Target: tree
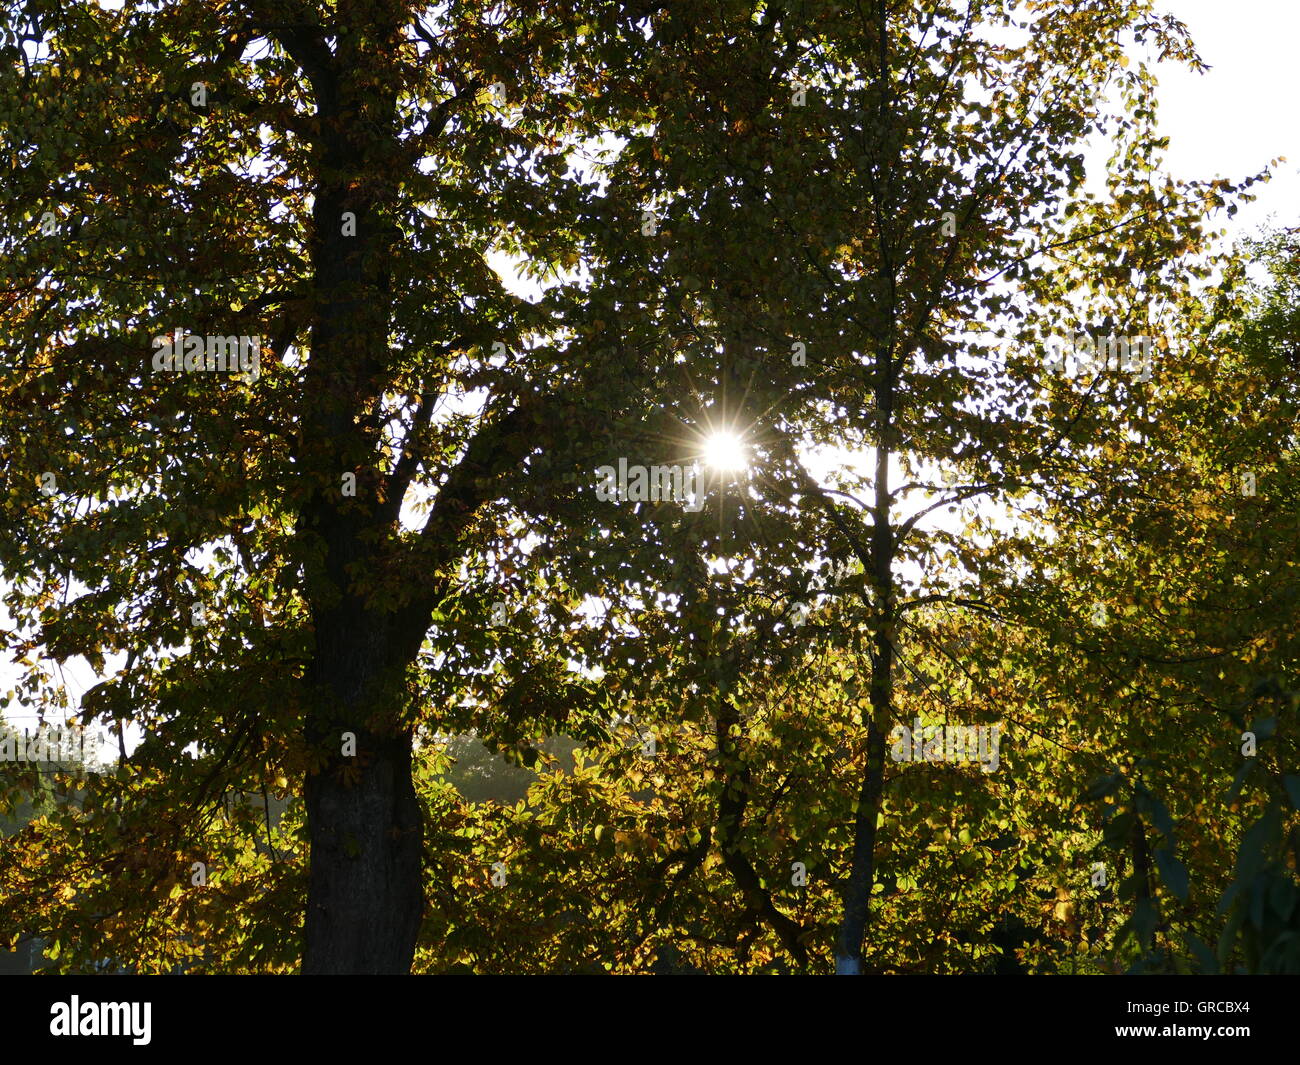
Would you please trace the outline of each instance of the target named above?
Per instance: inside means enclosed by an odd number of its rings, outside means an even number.
[[[1045,346],[1068,314],[1092,337],[1109,317],[1123,336],[1149,329],[1145,305],[1156,293],[1180,291],[1178,273],[1203,246],[1205,208],[1235,191],[1227,182],[1178,184],[1157,175],[1152,73],[1125,53],[1132,42],[1154,44],[1162,57],[1199,64],[1180,24],[1139,3],[1077,8],[1055,5],[879,3],[850,8],[829,4],[720,8],[699,19],[665,21],[662,36],[669,46],[651,70],[651,95],[666,102],[654,127],[628,143],[611,180],[659,195],[661,246],[638,302],[657,311],[664,344],[678,348],[698,394],[718,397],[710,417],[749,436],[763,484],[737,505],[788,558],[850,557],[862,567],[858,595],[870,633],[865,752],[837,958],[840,972],[861,972],[885,779],[886,738],[897,718],[898,637],[911,611],[942,600],[980,609],[983,589],[1002,580],[1015,554],[974,512],[965,537],[925,527],[932,511],[986,497],[1012,506],[1032,492],[1057,494],[1061,453],[1085,452],[1131,417],[1133,366],[1111,367],[1117,403],[1098,416],[1094,394],[1053,373]],[[800,467],[796,449],[806,440],[870,449],[872,471],[821,486]],[[1095,134],[1116,136],[1102,200],[1085,190],[1084,145]],[[936,465],[954,478],[947,488],[935,482]]]
[[[430,714],[412,670],[436,618],[436,647],[482,650],[491,613],[473,581],[460,584],[464,560],[517,552],[517,523],[530,511],[573,510],[584,425],[636,380],[636,352],[597,350],[576,284],[562,284],[534,304],[510,293],[486,262],[494,248],[519,254],[540,272],[575,263],[574,217],[593,189],[565,157],[637,104],[624,85],[604,80],[607,49],[644,47],[632,12],[607,5],[459,3],[434,11],[411,3],[254,3],[220,6],[184,1],[118,10],[19,1],[6,5],[3,205],[6,506],[15,534],[3,548],[9,609],[27,625],[18,641],[104,668],[114,652],[126,661],[84,698],[82,719],[143,727],[147,737],[63,845],[64,875],[89,853],[113,853],[118,836],[93,836],[110,807],[141,851],[143,897],[120,908],[142,914],[163,905],[202,845],[202,824],[228,790],[302,789],[311,857],[302,952],[304,972],[407,971],[423,909],[421,817],[411,781],[412,734]],[[44,682],[33,667],[20,690],[35,700]],[[167,370],[168,337],[186,368]],[[245,339],[237,371],[231,340]]]
[[[922,708],[994,723],[1013,691],[1027,722],[1054,706],[1033,683],[1075,669],[1096,628],[1080,604],[1125,605],[1125,560],[1089,588],[1077,515],[1115,501],[1124,473],[1112,460],[1179,406],[1140,372],[1152,365],[1197,399],[1197,382],[1148,339],[1166,329],[1154,297],[1188,306],[1191,281],[1208,277],[1206,215],[1235,199],[1231,182],[1176,183],[1157,172],[1152,74],[1131,45],[1198,66],[1182,27],[1141,0],[1102,4],[715,4],[700,12],[650,4],[301,2],[127,4],[118,12],[10,0],[0,121],[9,169],[2,196],[5,507],[15,533],[0,548],[14,657],[31,656],[17,693],[32,705],[63,698],[35,655],[84,658],[107,677],[81,700],[80,717],[146,738],[77,804],[34,826],[0,862],[5,912],[38,912],[68,967],[124,949],[148,967],[195,954],[169,933],[183,927],[213,968],[341,972],[499,965],[493,932],[508,936],[537,970],[662,966],[775,970],[830,963],[840,972],[990,964],[992,934],[1038,938],[1043,966],[1061,961],[1042,913],[1013,910],[1016,886],[1069,892],[1063,864],[1100,837],[1083,809],[1042,827],[1079,768],[1025,746],[1029,798],[1000,794],[979,774],[888,769],[890,731]],[[566,776],[551,765],[520,805],[467,806],[446,786],[430,732],[473,730],[493,749],[537,766],[544,737],[563,731],[593,750]],[[749,480],[706,470],[688,507],[683,474],[712,428],[738,432],[753,461]],[[1080,686],[1077,712],[1103,737],[1079,759],[1104,771],[1123,717],[1100,708],[1123,682],[1107,676]],[[1064,329],[1073,341],[1125,337],[1124,358],[1068,377],[1044,347]],[[956,930],[926,942],[899,898],[935,870],[962,888],[922,909]],[[808,442],[867,450],[873,468],[819,481],[802,464]],[[642,499],[604,499],[601,469],[678,470]],[[1102,197],[1085,187],[1084,146],[1097,134],[1115,139]],[[1102,819],[1153,817],[1161,781],[1146,779]],[[549,287],[531,301],[513,293],[489,265],[510,258]],[[76,884],[83,894],[16,901],[14,886]],[[1145,861],[1166,862],[1139,832],[1110,830]],[[978,840],[940,806],[959,799],[985,831]],[[649,769],[635,760],[648,727],[667,753]],[[960,531],[928,523],[942,507],[965,507]],[[1015,528],[996,527],[982,499],[1018,514]],[[1070,548],[1048,544],[1047,518],[1068,532]],[[262,819],[229,794],[262,794]],[[1036,823],[1042,836],[1015,848],[1006,840]],[[270,801],[302,796],[275,824]],[[632,709],[633,736],[608,718]],[[283,913],[306,914],[299,942]],[[1140,899],[1130,917],[1150,946]],[[802,736],[800,698],[817,710]]]
[[[1293,904],[1297,870],[1294,755],[1295,701],[1290,680],[1296,663],[1295,587],[1290,545],[1295,541],[1295,234],[1283,230],[1236,247],[1203,291],[1189,294],[1175,310],[1180,358],[1163,376],[1140,435],[1118,436],[1087,464],[1090,490],[1062,500],[1046,517],[1056,532],[1057,584],[1071,589],[1070,599],[1103,599],[1111,605],[1108,620],[1069,652],[1088,663],[1070,677],[1083,731],[1097,739],[1090,804],[1116,854],[1098,855],[1133,871],[1119,886],[1128,910],[1125,929],[1138,968],[1189,971],[1295,971]],[[1035,623],[1061,643],[1060,608],[1042,605]],[[1258,266],[1268,270],[1264,283],[1251,278]]]

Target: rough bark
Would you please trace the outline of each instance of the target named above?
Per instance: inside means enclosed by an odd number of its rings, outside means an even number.
[[[390,281],[402,237],[392,219],[402,168],[411,165],[411,149],[397,135],[396,95],[375,65],[395,53],[404,5],[353,6],[340,5],[336,47],[331,47],[319,26],[273,20],[274,34],[310,81],[316,112],[308,124],[314,197],[311,254],[310,351],[304,385],[298,458],[301,531],[305,546],[305,593],[315,644],[304,688],[304,738],[315,759],[305,781],[310,870],[303,959],[304,973],[408,973],[423,909],[421,816],[411,777],[412,739],[405,672],[415,663],[434,607],[446,590],[443,575],[465,549],[463,534],[482,505],[535,442],[558,396],[523,395],[491,410],[442,484],[424,527],[414,543],[400,535],[401,500],[419,468],[420,433],[432,407],[422,397],[404,453],[391,471],[383,468],[379,403],[392,386]],[[366,589],[386,581],[400,588],[400,601],[380,608],[368,604]],[[343,495],[343,475],[355,474],[355,494]],[[344,754],[344,733],[355,736],[355,754]]]
[[[337,764],[307,779],[306,800],[311,857],[303,971],[309,974],[398,974],[409,973],[423,909],[421,817],[411,778],[410,733],[382,735],[364,732],[359,737],[355,773]]]
[[[376,473],[377,429],[374,412],[387,380],[391,304],[388,278],[397,235],[385,218],[392,186],[374,177],[385,172],[400,147],[395,134],[395,98],[367,80],[363,52],[384,45],[397,27],[371,24],[331,50],[318,26],[281,27],[276,35],[310,80],[316,107],[312,153],[313,206],[311,332],[299,456],[302,533],[317,546],[307,563],[305,592],[312,619],[315,646],[306,682],[304,737],[315,760],[304,781],[310,854],[303,973],[409,973],[423,908],[421,815],[411,776],[411,729],[404,721],[404,673],[428,621],[426,603],[403,610],[369,608],[358,580],[381,571],[397,535],[396,511],[385,503],[382,474]],[[343,495],[345,473],[356,475],[356,494]],[[355,233],[343,231],[344,212],[355,215]]]

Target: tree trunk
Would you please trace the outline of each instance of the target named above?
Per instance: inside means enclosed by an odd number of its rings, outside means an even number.
[[[852,975],[863,973],[863,946],[869,922],[874,875],[874,852],[883,791],[886,739],[892,717],[895,608],[894,559],[896,543],[892,520],[889,463],[895,445],[894,422],[897,377],[893,354],[897,339],[898,309],[894,255],[885,226],[877,234],[880,255],[879,284],[884,302],[881,319],[886,325],[877,345],[874,390],[876,422],[875,487],[868,575],[873,592],[870,701],[863,717],[867,732],[867,759],[855,815],[853,861],[844,894],[844,913],[836,941],[836,973]],[[884,130],[892,116],[887,22],[889,6],[882,0],[877,0],[874,14],[879,33],[879,61],[876,79],[882,96],[876,122]],[[892,217],[896,209],[892,182],[887,179],[876,195],[874,207],[878,218]],[[898,151],[896,142],[892,151],[895,167],[886,169],[889,174],[897,173]]]
[[[305,790],[311,854],[303,970],[305,974],[402,974],[409,973],[423,909],[421,816],[411,777],[411,734],[379,736],[369,732],[356,732],[356,758],[337,758],[325,771],[308,777]]]
[[[836,975],[856,975],[862,973],[864,940],[869,918],[869,909],[874,880],[874,852],[883,785],[885,749],[885,733],[878,727],[873,717],[868,726],[867,764],[858,798],[854,829],[854,848],[849,880],[844,893],[844,913],[836,940]]]
[[[404,674],[424,630],[417,611],[410,617],[366,611],[357,599],[348,595],[333,607],[315,612],[315,652],[309,676],[309,707],[304,728],[308,749],[321,759],[306,776],[305,795],[310,852],[310,865],[303,965],[303,973],[407,973],[410,969],[423,910],[422,817],[412,780],[412,733],[403,722]]]
[[[886,738],[892,719],[895,605],[893,568],[896,543],[892,522],[889,465],[892,448],[892,428],[895,380],[890,348],[886,343],[878,352],[876,396],[878,423],[875,463],[875,498],[872,513],[871,560],[871,584],[874,595],[872,631],[870,705],[863,715],[867,731],[867,758],[855,816],[853,862],[844,895],[844,913],[836,943],[836,974],[861,974],[862,956],[874,879],[874,851],[883,790]]]
[[[310,866],[302,972],[307,973],[409,973],[423,909],[421,814],[412,780],[412,732],[404,716],[404,672],[415,657],[428,620],[427,608],[368,609],[363,585],[382,574],[398,528],[396,507],[386,497],[376,410],[388,382],[391,297],[388,276],[400,237],[388,214],[393,187],[377,178],[393,166],[395,100],[390,90],[376,93],[366,86],[364,41],[381,44],[394,38],[395,24],[343,36],[334,55],[318,31],[285,29],[281,37],[312,79],[320,133],[313,143],[314,193],[312,256],[314,302],[300,472],[304,480],[303,528],[324,550],[307,564],[306,594],[316,639],[309,675],[304,735],[313,760],[304,782]],[[342,488],[345,475],[354,477],[350,491]]]
[[[862,954],[874,881],[874,852],[883,793],[886,741],[892,715],[894,647],[893,637],[894,591],[892,576],[894,538],[890,518],[888,468],[889,451],[882,438],[877,450],[876,497],[872,543],[873,579],[877,601],[872,636],[870,706],[862,715],[867,729],[867,757],[855,815],[853,860],[844,895],[844,913],[836,943],[836,974],[861,974]]]

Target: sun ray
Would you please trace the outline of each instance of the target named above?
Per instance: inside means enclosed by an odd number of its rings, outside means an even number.
[[[715,431],[705,438],[702,455],[704,463],[715,470],[726,472],[739,471],[747,468],[749,460],[743,442],[738,434],[728,431]]]

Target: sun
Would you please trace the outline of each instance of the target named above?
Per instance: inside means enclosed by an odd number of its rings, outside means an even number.
[[[745,469],[748,465],[748,459],[743,443],[736,433],[725,431],[719,431],[711,434],[705,439],[703,449],[703,459],[707,466],[720,471],[737,471]]]

